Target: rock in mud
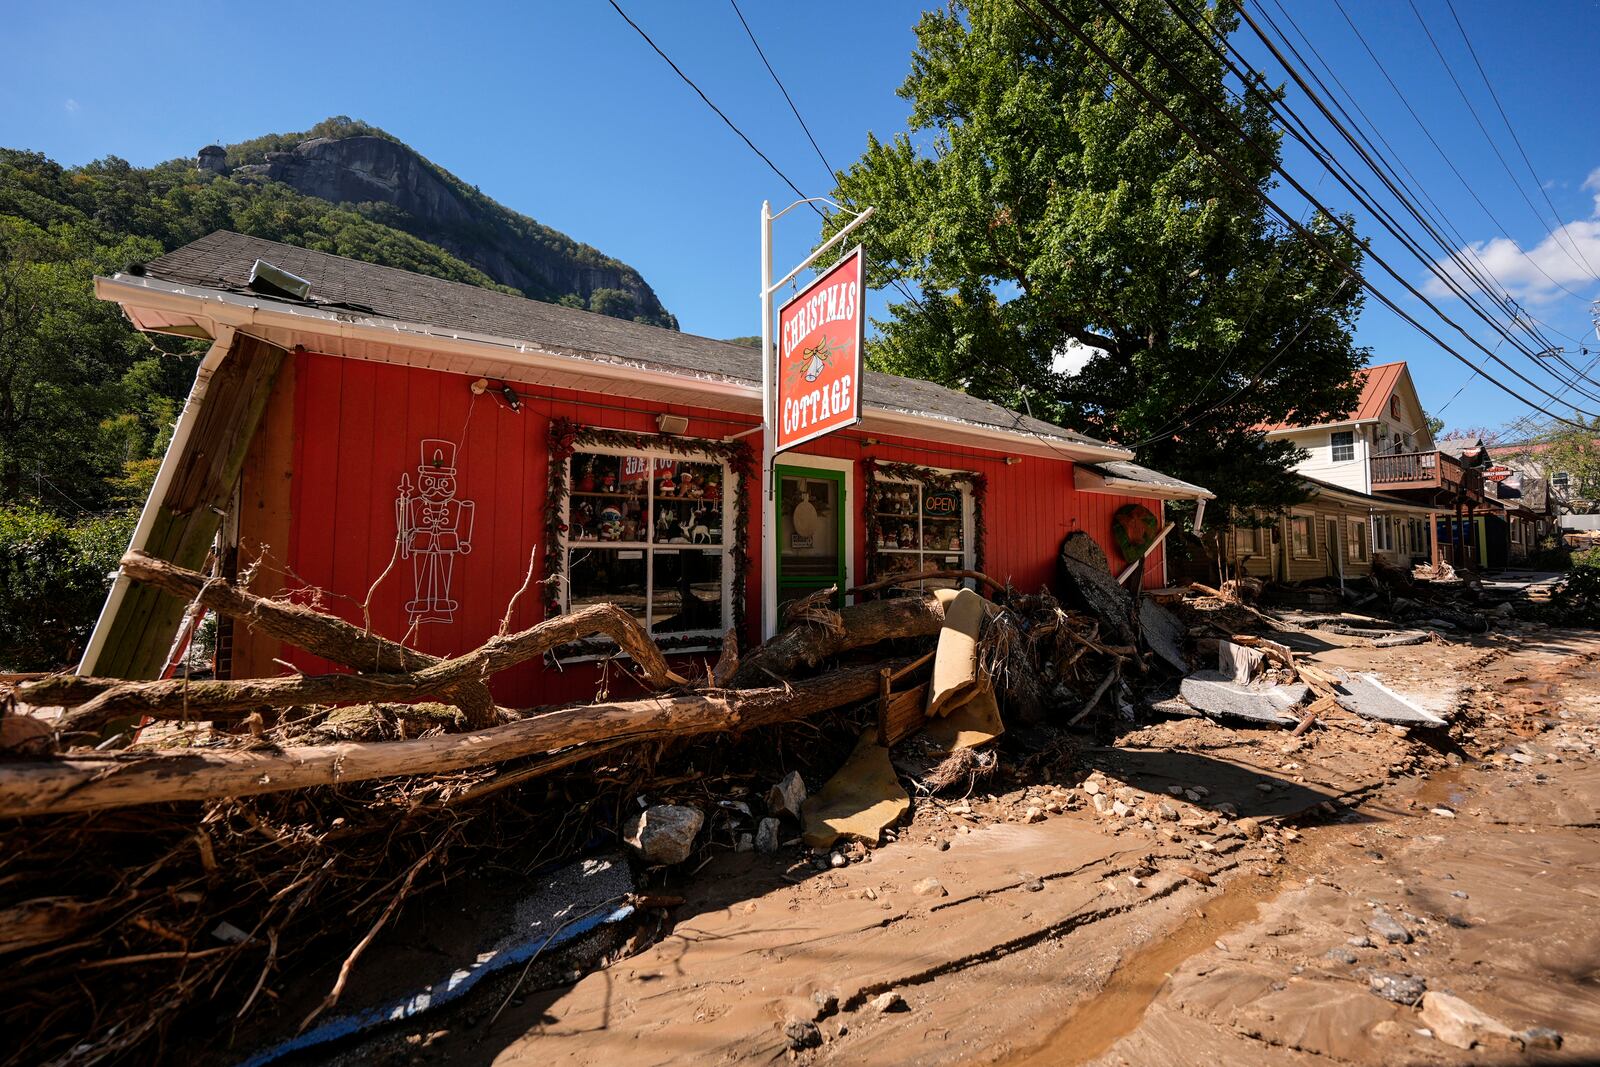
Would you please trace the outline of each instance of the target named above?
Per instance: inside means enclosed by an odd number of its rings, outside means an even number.
[[[672,865],[684,862],[692,853],[695,839],[704,822],[704,814],[695,808],[675,805],[657,805],[648,808],[632,817],[624,827],[624,840],[646,862],[653,865]]]
[[[803,780],[798,772],[792,771],[768,791],[767,806],[771,815],[779,817],[785,816],[798,820],[804,803],[807,797],[807,791]]]
[[[796,1020],[788,1023],[785,1028],[785,1034],[790,1048],[799,1051],[819,1047],[822,1043],[822,1036],[819,1028],[812,1021]]]
[[[1519,1043],[1508,1027],[1457,997],[1437,992],[1428,992],[1423,995],[1420,1019],[1433,1033],[1438,1040],[1459,1049],[1470,1049],[1475,1046],[1509,1048]]]
[[[1520,1032],[1517,1037],[1527,1049],[1548,1050],[1558,1050],[1562,1047],[1563,1037],[1560,1031],[1544,1027],[1534,1027]]]
[[[1380,938],[1394,944],[1410,943],[1413,935],[1404,926],[1384,909],[1376,909],[1368,923],[1369,929]]]
[[[869,1002],[871,1007],[880,1014],[885,1013],[906,1011],[910,1009],[900,993],[892,991],[887,991],[876,996]]]
[[[1328,950],[1325,954],[1325,958],[1333,962],[1348,964],[1353,964],[1357,962],[1357,957],[1355,953],[1346,948],[1336,947]]]
[[[1399,1004],[1414,1005],[1426,994],[1426,983],[1422,978],[1414,976],[1384,975],[1372,975],[1369,981],[1370,990],[1376,995]]]
[[[948,891],[937,879],[930,877],[921,880],[913,884],[912,891],[919,896],[926,896],[943,897],[948,895]]]
[[[755,849],[761,853],[770,855],[776,853],[780,847],[779,822],[776,818],[769,817],[761,820],[758,824],[755,840]]]

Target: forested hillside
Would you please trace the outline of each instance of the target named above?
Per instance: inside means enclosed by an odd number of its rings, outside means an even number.
[[[117,308],[94,299],[91,279],[154,257],[221,228],[439,277],[675,328],[676,322],[633,269],[494,202],[370,125],[332,118],[303,134],[272,135],[226,148],[222,170],[202,169],[192,157],[141,169],[115,157],[68,169],[35,152],[0,148],[0,671],[41,669],[70,663],[79,652],[166,443],[204,345],[133,332]],[[318,180],[339,179],[339,149],[328,146],[347,140],[381,144],[405,178],[397,191],[424,186],[432,199],[419,203],[404,196],[338,203],[305,193],[274,177],[312,159]]]

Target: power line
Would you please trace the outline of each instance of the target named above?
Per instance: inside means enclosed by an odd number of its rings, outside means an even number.
[[[1268,195],[1242,177],[1217,149],[1203,138],[1122,64],[1085,33],[1050,0],[1039,1],[1076,38],[1149,103],[1165,116],[1203,152],[1215,160],[1220,169],[1239,189],[1257,198],[1286,223],[1330,254],[1331,261],[1398,315],[1448,353],[1469,367],[1474,364],[1406,311],[1347,262],[1334,255],[1322,239],[1301,225]],[[1154,59],[1195,92],[1194,85],[1169,61],[1163,61],[1139,32],[1111,4],[1098,0],[1103,9],[1141,43]],[[1299,194],[1318,206],[1335,226],[1353,240],[1359,240],[1341,221],[1275,161],[1265,155],[1273,167]],[[1483,347],[1397,273],[1380,257],[1368,250],[1368,255],[1414,295],[1476,346]],[[1265,154],[1224,111],[1210,105],[1236,133],[1259,154]],[[1504,383],[1484,375],[1504,391],[1529,407],[1552,414]],[[1059,38],[1060,30],[1040,21],[1047,34]],[[1018,0],[1020,6],[1039,21],[1026,0]],[[1528,379],[1507,365],[1519,378]]]
[[[1411,105],[1409,99],[1400,88],[1347,11],[1340,0],[1332,0],[1371,60],[1378,69],[1393,92],[1440,157],[1472,198],[1501,232],[1509,235],[1513,230],[1500,220],[1467,180]],[[1536,260],[1528,256],[1528,262],[1552,284],[1575,298],[1582,299],[1579,295],[1549,274]]]
[[[1487,128],[1478,111],[1469,98],[1423,16],[1413,0],[1408,0],[1408,4],[1452,82],[1512,184],[1534,215],[1542,224],[1543,219],[1538,209],[1527,195]],[[1562,248],[1563,253],[1581,270],[1587,270],[1592,278],[1600,277],[1588,262],[1581,263],[1572,255],[1572,251],[1566,248]],[[1556,224],[1551,237],[1564,230],[1564,226],[1553,206],[1550,205],[1552,221]],[[1479,62],[1478,68],[1483,79],[1493,95],[1493,90]],[[1530,173],[1533,173],[1535,186],[1543,191],[1537,175],[1528,163]],[[1501,117],[1510,129],[1509,120],[1505,120],[1505,111],[1501,108]],[[1495,94],[1495,103],[1499,106],[1498,96]],[[1562,247],[1558,238],[1555,246]],[[1475,50],[1472,57],[1477,62]],[[1525,152],[1523,158],[1526,163],[1527,158]],[[1457,17],[1457,27],[1461,25]],[[1465,40],[1465,32],[1462,28],[1462,33]],[[1472,51],[1469,39],[1468,48]],[[1545,198],[1549,204],[1547,194]]]
[[[739,8],[736,0],[729,1],[746,33],[772,79],[776,84],[823,165],[828,171],[831,180],[836,171],[827,159],[781,79],[768,60],[757,39]]]
[[[1535,360],[1553,347],[1524,321],[1508,294],[1502,298],[1489,291],[1487,281],[1477,276],[1479,286],[1503,312],[1510,313],[1513,328],[1522,327],[1540,347],[1531,350],[1519,342],[1454,279],[1420,245],[1317,136],[1287,102],[1267,100],[1267,106],[1291,136],[1301,143],[1362,205],[1448,289],[1463,300],[1475,314],[1527,357]],[[1370,170],[1431,237],[1441,250],[1469,277],[1476,277],[1470,265],[1464,262],[1430,220],[1397,184],[1398,176],[1377,161],[1330,110],[1273,41],[1244,11],[1242,17],[1329,123],[1357,153]],[[1192,33],[1248,87],[1252,76],[1239,68],[1180,8],[1169,0],[1168,6],[1188,27]],[[1589,392],[1544,364],[1540,367],[1569,389],[1576,388],[1592,401],[1600,401],[1600,396]],[[1472,342],[1537,389],[1556,400],[1557,396],[1522,375],[1470,337]],[[1226,48],[1248,64],[1236,45],[1224,40]]]
[[[634,22],[615,0],[608,0],[611,6],[623,19],[673,70],[730,129],[801,199],[806,199],[806,194],[764,153],[755,144],[655,42],[638,24]]]

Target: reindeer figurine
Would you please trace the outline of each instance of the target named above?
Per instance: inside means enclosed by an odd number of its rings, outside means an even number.
[[[701,514],[697,512],[688,520],[679,524],[680,528],[688,542],[692,544],[710,543],[711,539],[708,528],[702,519]]]

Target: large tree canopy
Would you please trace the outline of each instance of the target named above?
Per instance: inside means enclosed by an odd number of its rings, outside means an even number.
[[[1352,376],[1366,358],[1350,339],[1362,296],[1344,268],[1360,266],[1361,250],[1321,217],[1308,221],[1321,240],[1310,242],[1274,222],[1255,192],[1273,189],[1272,166],[1212,109],[1220,109],[1274,160],[1279,148],[1268,105],[1277,91],[1254,84],[1229,96],[1220,59],[1162,0],[1117,0],[1160,56],[1153,55],[1090,0],[1056,4],[1224,157],[1245,188],[1065,30],[1053,34],[1010,0],[970,0],[921,16],[910,74],[899,93],[913,104],[907,130],[886,143],[872,137],[862,158],[839,175],[835,194],[842,204],[878,208],[865,240],[876,264],[873,283],[913,282],[922,295],[894,305],[868,355],[880,369],[936,380],[1137,449],[1140,460],[1212,488],[1225,504],[1276,507],[1299,498],[1296,482],[1285,473],[1297,454],[1255,428],[1289,418],[1312,423],[1344,412],[1354,403]],[[1231,9],[1178,0],[1216,46],[1236,25]],[[1167,68],[1169,63],[1202,92],[1198,96]]]

